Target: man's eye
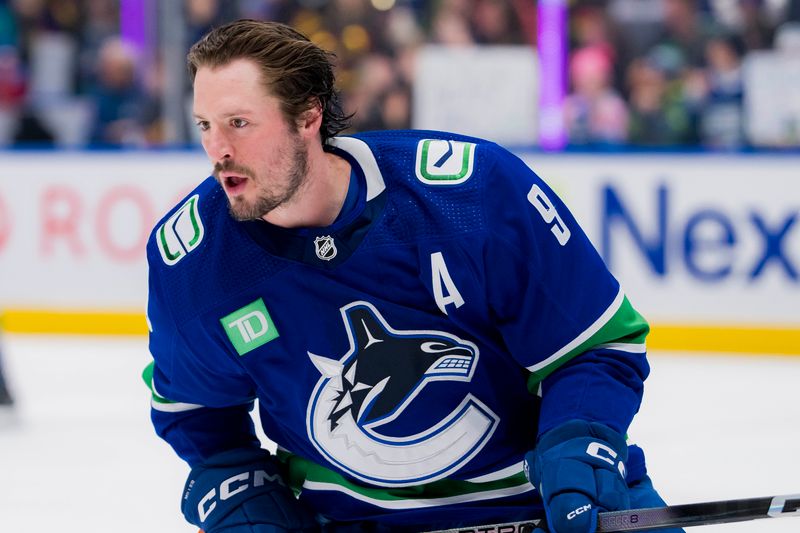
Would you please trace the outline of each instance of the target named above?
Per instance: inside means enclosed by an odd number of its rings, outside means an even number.
[[[241,128],[247,125],[247,121],[243,120],[245,119],[241,119],[235,118],[237,119],[232,119],[231,124],[236,128]]]
[[[209,128],[209,123],[206,121],[198,121],[196,124],[199,130],[204,131],[208,130]]]

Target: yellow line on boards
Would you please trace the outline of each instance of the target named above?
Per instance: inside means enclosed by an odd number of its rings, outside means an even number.
[[[653,324],[647,340],[648,350],[668,350],[710,352],[800,355],[800,325],[792,327],[777,327],[730,325],[683,325]]]
[[[5,331],[13,333],[40,334],[110,335],[146,335],[148,331],[145,315],[141,312],[95,311],[8,310],[7,310],[2,313],[2,327]]]
[[[657,324],[652,324],[647,344],[649,350],[767,354],[800,355],[800,325],[775,327],[724,324],[716,325],[678,324]],[[9,309],[4,312],[0,321],[4,330],[11,333],[34,334],[117,335],[146,335],[148,331],[145,317],[142,313],[111,311],[86,311]]]

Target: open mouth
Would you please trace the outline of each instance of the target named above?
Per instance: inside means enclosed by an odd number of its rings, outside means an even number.
[[[246,186],[247,177],[234,175],[228,175],[222,177],[222,182],[225,189],[229,194],[237,194],[242,193]]]

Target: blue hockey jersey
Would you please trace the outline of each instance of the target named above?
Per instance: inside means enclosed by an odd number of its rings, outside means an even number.
[[[191,466],[226,448],[258,445],[249,411],[257,399],[259,423],[287,461],[292,485],[324,516],[332,520],[376,520],[389,524],[447,524],[456,519],[480,523],[529,516],[539,498],[522,473],[522,460],[542,432],[572,418],[600,421],[624,433],[639,407],[647,366],[644,341],[648,328],[563,203],[549,187],[519,159],[495,143],[431,131],[367,133],[332,139],[326,148],[350,161],[355,177],[356,204],[327,228],[284,229],[259,221],[236,222],[229,214],[225,193],[213,178],[208,178],[158,223],[148,244],[150,349],[155,362],[145,373],[153,391],[152,416],[157,431]]]

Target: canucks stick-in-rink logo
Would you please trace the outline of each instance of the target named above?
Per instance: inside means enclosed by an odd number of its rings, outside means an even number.
[[[424,139],[418,142],[416,157],[416,175],[419,180],[430,185],[456,185],[469,179],[473,172],[476,145],[471,143],[447,140]]]
[[[200,244],[204,236],[204,227],[199,214],[199,195],[195,194],[191,197],[168,219],[158,228],[156,239],[159,251],[165,264],[171,266],[177,263]]]
[[[338,360],[309,353],[310,358],[322,374],[310,398],[307,414],[307,423],[310,440],[329,461],[356,478],[377,485],[391,487],[413,485],[442,478],[463,466],[482,449],[496,429],[499,419],[489,408],[471,394],[467,394],[456,408],[421,432],[399,436],[380,433],[381,426],[398,418],[425,386],[434,381],[469,381],[473,376],[479,356],[478,347],[472,343],[442,331],[400,331],[392,329],[374,306],[368,302],[358,301],[342,307],[341,312],[350,343],[349,351]]]

